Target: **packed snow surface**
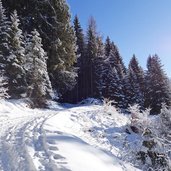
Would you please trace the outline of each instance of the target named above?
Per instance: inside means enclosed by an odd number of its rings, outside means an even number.
[[[23,101],[0,101],[0,171],[119,171],[126,170],[131,171],[138,170],[129,163],[123,162],[119,157],[120,151],[122,147],[122,142],[124,138],[122,135],[124,127],[128,120],[128,116],[120,115],[114,110],[114,116],[111,112],[104,113],[103,110],[108,111],[100,105],[92,105],[94,104],[78,106],[65,105],[65,107],[61,107],[55,104],[51,104],[51,109],[42,110],[38,109],[30,109]]]

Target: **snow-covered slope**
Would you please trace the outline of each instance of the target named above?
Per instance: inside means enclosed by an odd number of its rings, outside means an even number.
[[[47,110],[29,109],[24,102],[9,101],[11,102],[1,101],[0,106],[0,171],[77,171],[117,171],[126,170],[131,171],[138,170],[131,165],[131,164],[121,161],[119,157],[120,151],[122,148],[122,144],[124,137],[124,127],[128,120],[126,116],[119,114],[115,111],[111,113],[99,105],[88,105],[66,108],[62,108],[56,105],[55,109]]]

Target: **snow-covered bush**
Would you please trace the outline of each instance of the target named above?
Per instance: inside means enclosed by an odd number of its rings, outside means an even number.
[[[130,127],[129,133],[126,139],[125,144],[125,154],[124,159],[127,160],[136,162],[134,164],[138,166],[140,169],[145,170],[151,170],[156,171],[160,170],[163,171],[167,171],[171,169],[170,163],[169,152],[170,144],[167,144],[163,136],[161,127],[163,127],[165,122],[167,124],[166,119],[169,123],[170,121],[166,118],[170,115],[167,109],[163,108],[161,115],[157,116],[149,116],[150,110],[140,111],[138,105],[135,105],[130,107],[130,125],[127,126]],[[163,117],[163,115],[165,116],[167,117]],[[165,115],[163,114],[166,113]]]
[[[117,110],[113,105],[114,101],[110,100],[105,98],[104,100],[103,98],[103,112],[109,115],[111,115],[115,113],[118,113]]]
[[[162,134],[166,137],[170,136],[171,139],[171,110],[169,109],[168,108],[165,104],[162,104],[162,107],[161,112],[159,116],[160,120],[160,128],[161,134]]]
[[[165,142],[161,139],[160,138],[158,134],[158,130],[157,132],[154,127],[150,127],[146,129],[142,135],[141,147],[137,153],[137,160],[139,161],[140,165],[143,169],[144,170],[153,170],[157,171],[159,170],[163,171],[168,171],[170,167],[170,160],[167,151],[167,147],[165,146]]]
[[[149,117],[150,111],[149,109],[148,109],[144,111],[140,111],[140,106],[137,104],[134,105],[129,107],[130,115],[130,127],[133,132],[138,133],[143,133],[146,129],[148,126],[150,121],[148,115]]]

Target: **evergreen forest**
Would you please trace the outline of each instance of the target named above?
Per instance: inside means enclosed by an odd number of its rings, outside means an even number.
[[[112,101],[112,105],[126,112],[130,105],[131,106],[135,104],[139,105],[141,110],[149,108],[151,114],[159,114],[164,103],[168,108],[171,104],[171,89],[170,82],[163,68],[160,58],[157,54],[149,55],[146,63],[147,69],[143,69],[140,65],[136,54],[133,54],[128,66],[125,66],[124,61],[115,42],[108,37],[104,40],[98,32],[95,19],[91,16],[88,20],[88,25],[87,30],[83,30],[77,15],[72,23],[68,3],[64,0],[0,0],[0,92],[0,97],[4,98],[19,99],[24,98],[29,99],[32,107],[45,107],[47,101],[52,99],[64,103],[77,103],[87,98],[108,99]]]

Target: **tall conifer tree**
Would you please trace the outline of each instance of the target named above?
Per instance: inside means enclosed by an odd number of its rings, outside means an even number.
[[[147,70],[148,68],[146,75],[146,88],[145,93],[146,91],[145,98],[145,105],[146,109],[147,107],[151,108],[151,112],[152,114],[156,114],[160,113],[162,103],[164,103],[168,106],[170,106],[171,104],[171,93],[169,83],[169,81],[162,67],[161,61],[157,55],[153,55],[155,56],[149,56],[147,63]]]
[[[19,21],[18,16],[16,11],[14,11],[14,12],[11,16],[11,28],[9,34],[9,38],[10,54],[8,58],[8,63],[6,71],[7,75],[9,79],[8,83],[9,94],[11,98],[20,98],[25,96],[26,92],[27,83],[26,82],[26,73],[24,68],[25,58],[25,50],[23,37],[21,28],[20,30],[19,27]]]
[[[143,109],[144,103],[144,74],[143,70],[139,65],[137,58],[136,58],[134,54],[132,58],[130,61],[127,73],[127,98],[130,105],[137,104],[139,104]]]
[[[94,61],[94,70],[95,74],[94,79],[95,79],[94,96],[97,98],[103,98],[103,93],[105,86],[104,78],[106,77],[106,71],[105,54],[105,48],[103,43],[102,38],[101,36],[97,36],[97,55]]]
[[[92,97],[94,96],[95,82],[95,72],[94,63],[97,56],[97,36],[96,27],[96,23],[93,17],[92,16],[89,20],[89,23],[87,33],[87,43],[86,52],[85,69],[87,81],[86,84],[87,82],[85,89],[86,87],[86,97]]]
[[[76,80],[77,83],[72,90],[68,90],[62,97],[62,101],[75,103],[83,99],[84,99],[85,95],[84,94],[84,89],[86,80],[85,78],[85,74],[84,70],[85,70],[84,66],[85,54],[85,47],[84,36],[83,31],[80,24],[78,16],[75,16],[73,24],[74,24],[74,30],[76,38],[76,40],[77,52],[76,50],[77,59],[76,63],[74,65],[77,70],[78,76]]]
[[[73,92],[75,95],[75,101],[77,102],[83,99],[84,99],[84,93],[83,89],[84,91],[85,81],[85,70],[84,66],[85,54],[85,47],[84,36],[83,31],[80,24],[78,16],[75,16],[74,23],[74,29],[76,38],[77,52],[76,50],[77,57],[77,61],[75,66],[77,67],[78,71],[77,84],[74,89]]]
[[[117,106],[123,108],[127,107],[125,106],[126,102],[125,103],[126,98],[125,93],[125,84],[124,80],[126,72],[126,69],[123,62],[118,49],[114,43],[112,41],[111,46],[111,48],[110,53],[108,59],[110,66],[109,77],[108,75],[110,82],[108,88],[109,95],[108,95],[110,99],[116,101]]]
[[[26,55],[26,63],[25,67],[27,71],[28,92],[28,96],[33,102],[34,106],[39,107],[44,106],[46,102],[47,99],[51,99],[53,94],[51,85],[48,74],[47,69],[47,63],[46,65],[47,56],[46,52],[43,50],[42,45],[42,40],[40,37],[39,33],[35,30],[33,31],[32,32],[31,37],[28,43],[27,42],[26,50],[27,54]]]

